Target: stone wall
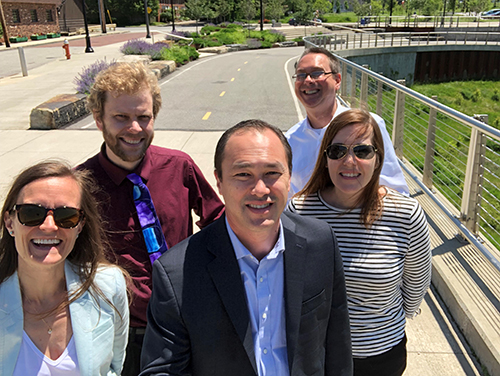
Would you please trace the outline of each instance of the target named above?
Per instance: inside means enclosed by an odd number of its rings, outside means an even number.
[[[25,3],[11,3],[2,1],[6,24],[8,28],[9,37],[18,36],[24,36],[29,38],[32,34],[60,33],[57,10],[55,4]],[[31,10],[36,9],[38,21],[32,23]],[[14,22],[14,10],[18,10],[20,19],[20,22]],[[50,10],[52,14],[52,21],[47,20],[47,11]]]

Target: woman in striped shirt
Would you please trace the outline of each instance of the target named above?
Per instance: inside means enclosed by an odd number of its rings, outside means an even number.
[[[377,124],[367,111],[353,109],[340,114],[330,124],[323,138],[320,154],[311,178],[303,190],[294,197],[287,208],[291,211],[327,221],[334,229],[343,259],[349,308],[355,376],[400,376],[406,368],[406,349],[405,320],[418,314],[420,305],[430,283],[431,269],[431,256],[428,226],[424,213],[417,201],[378,184],[384,158],[383,140]]]

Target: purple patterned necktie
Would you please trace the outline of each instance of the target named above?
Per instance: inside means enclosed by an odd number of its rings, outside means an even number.
[[[150,193],[147,187],[143,182],[140,176],[134,173],[127,175],[128,179],[134,184],[133,193],[134,202],[137,210],[137,214],[140,222],[144,238],[151,262],[152,263],[157,259],[168,249],[160,223],[156,213]]]

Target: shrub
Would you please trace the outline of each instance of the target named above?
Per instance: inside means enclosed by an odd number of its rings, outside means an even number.
[[[174,46],[171,48],[162,50],[162,60],[171,60],[175,61],[177,65],[181,65],[186,63],[191,59],[198,59],[199,55],[194,47],[181,46]]]
[[[481,96],[481,92],[480,89],[476,89],[472,95],[471,97],[472,101],[476,103],[477,102],[479,101],[482,95]]]
[[[498,89],[494,89],[493,94],[491,98],[492,100],[497,102],[500,101],[499,89],[498,91]]]
[[[99,72],[103,70],[116,63],[115,59],[109,62],[103,60],[99,60],[89,66],[83,68],[82,72],[77,75],[74,80],[75,87],[78,94],[90,94],[90,90],[95,81],[95,78]]]

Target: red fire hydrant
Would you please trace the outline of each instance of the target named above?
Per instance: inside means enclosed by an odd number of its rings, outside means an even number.
[[[63,43],[62,49],[63,48],[65,50],[66,58],[69,59],[70,59],[71,56],[69,48],[69,43],[67,39],[65,39]]]

